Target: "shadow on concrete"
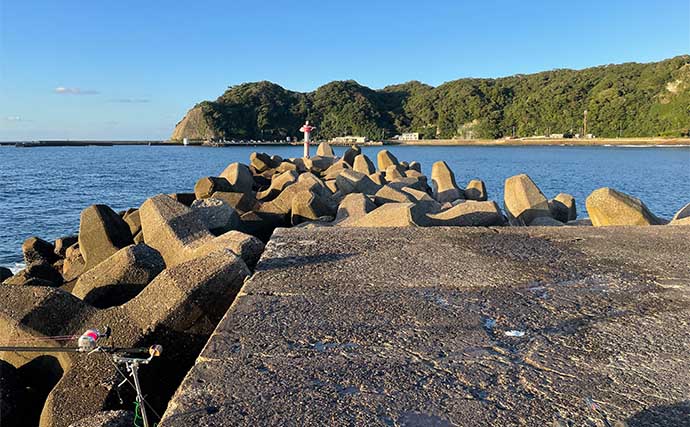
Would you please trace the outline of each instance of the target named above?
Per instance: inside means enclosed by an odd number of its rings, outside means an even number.
[[[690,426],[690,400],[671,405],[659,406],[649,408],[639,412],[627,420],[628,427],[683,427]]]
[[[328,253],[325,254],[301,256],[285,257],[273,258],[261,261],[255,272],[298,267],[313,264],[320,264],[339,261],[354,256],[354,253]]]
[[[120,283],[115,285],[108,285],[97,288],[95,288],[84,296],[83,300],[87,301],[93,306],[97,308],[102,309],[123,305],[134,298],[144,289],[146,285]]]

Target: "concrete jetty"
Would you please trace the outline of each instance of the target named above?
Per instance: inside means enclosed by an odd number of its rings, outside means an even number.
[[[690,312],[690,229],[686,227],[590,227],[388,228],[366,229],[321,227],[276,229],[251,279],[247,281],[171,401],[162,421],[161,427],[258,425],[537,426],[604,425],[604,417],[612,425],[645,426],[679,426],[690,419],[690,383],[688,326]]]

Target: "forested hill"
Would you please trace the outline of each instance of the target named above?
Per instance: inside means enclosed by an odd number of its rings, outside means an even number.
[[[318,139],[347,135],[367,136],[372,139],[387,138],[405,132],[418,132],[426,138],[449,138],[456,137],[497,138],[511,135],[528,136],[582,131],[583,111],[588,110],[588,131],[602,137],[669,136],[688,135],[690,127],[690,54],[655,63],[629,63],[595,67],[582,70],[556,70],[494,79],[470,78],[456,80],[434,87],[415,81],[374,90],[352,81],[334,81],[308,93],[293,92],[266,81],[232,86],[216,100],[200,102],[178,123],[172,136],[172,140],[221,138],[232,139],[282,139],[288,136],[300,136],[299,129],[307,118],[318,127]]]

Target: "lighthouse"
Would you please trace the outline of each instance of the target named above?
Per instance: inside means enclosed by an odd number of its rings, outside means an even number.
[[[310,154],[309,153],[310,133],[317,128],[310,125],[308,119],[300,129],[301,130],[299,131],[304,133],[304,158],[309,158]]]

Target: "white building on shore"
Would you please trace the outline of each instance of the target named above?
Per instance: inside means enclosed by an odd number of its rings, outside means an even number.
[[[409,133],[404,133],[400,136],[399,140],[408,141],[415,141],[420,140],[419,133],[417,132],[411,132]]]
[[[355,143],[364,143],[368,142],[368,138],[363,136],[355,136],[347,135],[349,136],[345,136],[337,137],[332,139],[331,142],[338,143],[346,144]]]

